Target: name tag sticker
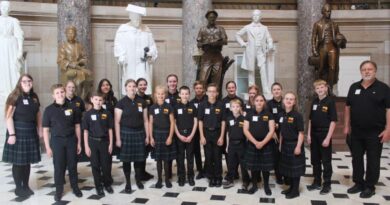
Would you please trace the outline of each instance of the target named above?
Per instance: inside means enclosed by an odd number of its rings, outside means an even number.
[[[277,108],[273,108],[272,110],[273,114],[277,114],[278,113]]]
[[[235,122],[234,124],[234,120],[230,120],[229,122],[230,126],[234,126]]]
[[[250,109],[252,107],[250,105],[246,105],[246,109]]]
[[[361,93],[361,89],[356,89],[355,91],[355,95],[359,95]]]
[[[70,116],[72,114],[72,110],[70,109],[66,110],[65,109],[65,114],[66,116]]]
[[[143,111],[142,107],[138,107],[138,111],[140,112],[144,112]]]
[[[103,109],[107,109],[107,108],[106,104],[103,104],[102,107]]]
[[[226,108],[230,108],[230,103],[226,103],[225,106]]]
[[[317,110],[318,105],[316,104],[314,104],[312,110]]]
[[[258,120],[258,116],[253,116],[252,120],[253,122],[257,122]]]
[[[166,99],[165,100],[166,103],[170,103],[170,99],[168,98]]]
[[[23,104],[25,105],[29,105],[29,103],[27,99],[23,99]]]
[[[205,109],[205,114],[210,114],[210,109],[208,108]]]
[[[154,112],[156,115],[159,114],[159,109],[155,109]]]
[[[194,103],[194,105],[197,109],[198,107],[198,103]]]
[[[285,118],[281,117],[279,120],[279,123],[283,123],[283,119]]]
[[[178,114],[183,114],[183,110],[182,109],[178,109]]]
[[[95,115],[91,115],[91,119],[92,121],[96,121],[97,120],[97,116]]]

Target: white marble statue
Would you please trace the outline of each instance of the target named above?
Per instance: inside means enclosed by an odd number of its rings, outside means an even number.
[[[7,97],[15,87],[20,76],[20,71],[22,67],[23,59],[23,32],[17,19],[9,16],[10,6],[10,1],[0,1],[0,9],[1,13],[0,20],[0,81],[0,95]]]
[[[263,25],[260,21],[261,17],[261,10],[253,10],[252,23],[249,24],[236,33],[236,39],[239,44],[243,47],[245,47],[245,51],[242,62],[241,68],[248,70],[249,75],[248,77],[249,85],[255,84],[255,70],[256,66],[260,69],[260,73],[262,85],[263,94],[267,96],[267,95],[271,94],[269,81],[267,71],[267,53],[274,50],[273,40],[268,30],[267,26]],[[242,37],[246,35],[247,38],[247,42],[244,41]]]
[[[130,22],[121,25],[116,33],[114,45],[114,54],[118,59],[118,63],[122,69],[122,94],[126,94],[124,87],[125,81],[130,78],[136,80],[141,77],[146,79],[148,82],[148,86],[147,93],[150,94],[152,90],[152,63],[156,60],[158,52],[151,31],[147,26],[142,24],[141,15],[146,16],[146,8],[136,6],[129,4],[126,10],[129,11]]]

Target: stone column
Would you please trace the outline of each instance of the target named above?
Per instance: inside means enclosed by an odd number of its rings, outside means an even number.
[[[308,112],[307,108],[309,107],[310,101],[313,94],[313,88],[312,84],[314,80],[314,68],[308,64],[308,57],[312,55],[311,42],[311,36],[313,24],[321,18],[321,11],[322,7],[326,2],[326,0],[297,0],[298,10],[298,58],[298,94],[299,102],[298,106],[305,119],[306,119]]]
[[[197,52],[196,40],[199,30],[201,27],[207,24],[207,19],[206,21],[205,15],[208,10],[212,9],[212,0],[195,0],[197,1],[189,0],[183,0],[182,5],[183,6],[182,11],[182,61],[183,65],[182,76],[182,84],[186,85],[191,87],[196,79],[197,66],[192,56]]]
[[[88,57],[88,63],[87,67],[90,68],[92,67],[91,62],[92,51],[91,40],[91,0],[58,0],[58,12],[57,10],[58,18],[58,44],[66,41],[66,37],[65,33],[66,27],[72,25],[76,27],[77,31],[77,39],[84,47]]]

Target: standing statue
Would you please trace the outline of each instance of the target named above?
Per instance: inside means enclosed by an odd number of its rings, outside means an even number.
[[[326,81],[330,87],[330,91],[332,91],[334,85],[338,83],[339,67],[339,60],[340,48],[345,48],[347,40],[340,32],[339,29],[338,24],[331,20],[331,8],[329,4],[325,4],[322,9],[322,18],[313,25],[312,36],[312,52],[313,56],[309,58],[309,64],[316,66],[316,79],[322,79]]]
[[[236,39],[239,44],[243,47],[245,47],[245,50],[241,66],[242,69],[248,70],[249,75],[248,77],[249,85],[255,84],[255,72],[256,64],[260,71],[262,90],[264,95],[268,95],[271,94],[269,82],[266,65],[267,53],[274,50],[273,40],[268,30],[267,26],[265,26],[260,22],[261,18],[261,10],[254,10],[252,15],[252,23],[249,24],[236,33]],[[245,34],[247,37],[247,43],[242,38]]]
[[[23,61],[23,45],[24,35],[19,23],[17,19],[9,16],[10,6],[10,1],[1,1],[0,6],[1,15],[0,18],[0,73],[1,71],[0,80],[0,95],[7,97],[12,91],[16,85],[18,80],[20,76],[20,71],[22,67]]]
[[[223,45],[227,45],[227,36],[224,28],[216,25],[216,20],[218,16],[217,12],[213,10],[209,10],[205,16],[208,22],[208,25],[201,28],[198,34],[197,41],[197,47],[202,49],[203,53],[200,60],[200,69],[198,75],[198,80],[204,83],[205,86],[210,83],[216,83],[218,86],[219,96],[221,94],[223,79],[225,73],[229,67],[234,61],[229,59],[229,57],[223,57],[221,53]]]
[[[88,97],[88,95],[91,90],[93,81],[91,75],[91,71],[87,69],[87,61],[88,61],[83,45],[76,41],[77,32],[76,27],[72,26],[67,27],[65,32],[66,34],[67,42],[62,43],[59,47],[58,52],[57,64],[59,65],[61,72],[60,77],[60,81],[64,86],[69,79],[75,82],[79,96],[84,100]]]
[[[148,81],[147,95],[152,91],[152,78],[153,74],[152,69],[152,64],[157,58],[158,54],[155,42],[151,30],[147,26],[142,24],[141,15],[146,16],[146,9],[142,7],[136,6],[129,4],[126,9],[129,13],[130,22],[121,25],[116,33],[114,45],[114,54],[118,59],[118,63],[122,69],[121,83],[122,93],[124,96],[126,93],[124,87],[125,81],[130,78],[137,80],[139,78],[144,78]]]

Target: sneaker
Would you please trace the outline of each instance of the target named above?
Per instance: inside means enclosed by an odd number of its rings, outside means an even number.
[[[222,184],[224,189],[227,189],[233,187],[234,185],[233,181],[224,181]]]

